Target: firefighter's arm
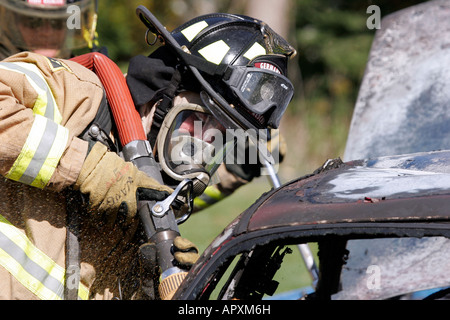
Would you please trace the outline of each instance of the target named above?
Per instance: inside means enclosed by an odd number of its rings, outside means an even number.
[[[92,149],[88,156],[88,143],[74,136],[62,123],[62,116],[54,98],[53,93],[37,64],[20,62],[0,62],[0,137],[3,141],[0,145],[0,173],[8,179],[42,189],[60,191],[67,187],[75,185],[84,193],[89,194],[91,207],[101,211],[117,213],[119,207],[127,206],[129,215],[134,215],[136,211],[136,192],[140,187],[158,191],[162,189],[170,191],[145,176],[129,163],[125,163],[118,155],[97,147]],[[149,192],[144,190],[142,195],[147,197]],[[119,174],[124,176],[123,180],[118,179]]]
[[[115,153],[110,151],[102,144],[97,142],[90,151],[83,165],[79,176],[75,184],[75,188],[80,190],[80,192],[89,196],[89,204],[90,208],[96,211],[106,213],[110,220],[114,221],[120,209],[125,212],[128,219],[133,218],[137,211],[137,199],[146,200],[163,200],[173,191],[168,187],[160,184],[154,179],[148,176],[131,163],[124,160]]]
[[[221,182],[215,185],[208,186],[202,195],[194,199],[194,211],[196,212],[207,208],[232,194],[235,190],[251,181],[256,177],[259,177],[261,173],[261,163],[252,164],[246,163],[241,165],[237,164],[222,164],[219,168],[217,173]],[[286,146],[284,138],[279,132],[279,130],[271,130],[271,138],[268,142],[267,146],[270,152],[278,159],[278,163],[282,162],[286,154]]]
[[[74,183],[87,149],[87,144],[80,140],[69,139],[69,131],[60,124],[59,112],[44,89],[41,90],[38,75],[34,80],[26,72],[33,76],[34,69],[13,69],[14,64],[0,64],[0,138],[2,142],[0,146],[0,174],[7,178],[42,189],[52,185],[52,181],[60,181],[54,185],[54,189],[58,191],[64,187]]]
[[[88,99],[95,93],[103,91],[97,82],[91,81],[94,77],[82,74],[78,68],[72,69],[62,63],[55,65],[49,59],[37,54],[24,52],[13,56],[0,62],[0,137],[3,141],[0,145],[0,174],[9,179],[42,189],[47,189],[58,192],[75,183],[86,155],[88,146],[86,142],[76,137],[83,130],[82,125],[94,116],[96,111],[94,106],[99,99]]]

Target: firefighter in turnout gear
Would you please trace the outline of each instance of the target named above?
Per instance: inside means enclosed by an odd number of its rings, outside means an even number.
[[[97,0],[0,0],[0,60],[17,53],[24,51],[30,51],[54,58],[70,58],[74,49],[89,48],[95,51],[98,43],[96,31],[97,21]]]
[[[230,195],[241,186],[260,176],[263,165],[257,158],[258,149],[268,148],[274,157],[270,163],[277,165],[283,160],[286,152],[285,142],[278,129],[279,122],[293,94],[293,86],[287,78],[288,60],[296,55],[296,50],[264,22],[246,16],[220,13],[200,16],[187,22],[169,33],[154,17],[147,19],[137,12],[150,31],[158,33],[154,43],[155,50],[147,57],[138,55],[130,61],[127,80],[134,102],[142,111],[152,115],[152,125],[148,137],[164,170],[169,185],[188,177],[196,182],[195,212],[207,208]],[[215,128],[215,136],[233,136],[230,141],[225,137],[217,143],[204,143],[207,139],[209,130],[207,125],[198,130],[203,132],[203,143],[200,148],[188,148],[195,158],[198,154],[192,150],[202,150],[207,154],[211,148],[217,154],[223,154],[227,161],[215,158],[205,166],[188,165],[184,161],[186,154],[180,155],[173,143],[180,145],[179,132],[185,134],[187,119],[204,120],[212,116],[219,121],[209,126]],[[267,131],[264,145],[249,141],[249,136],[229,135],[224,133],[241,131]],[[236,140],[245,141],[237,147]],[[164,46],[155,45],[159,40]],[[170,159],[175,155],[178,159]]]
[[[5,299],[65,299],[65,284],[70,280],[78,280],[76,286],[79,299],[108,299],[119,295],[118,279],[126,279],[130,268],[130,262],[135,260],[139,220],[135,218],[137,194],[149,200],[161,200],[171,193],[171,189],[158,183],[100,143],[80,139],[96,117],[107,107],[102,83],[94,73],[73,61],[48,58],[35,53],[24,52],[0,61],[0,132],[4,141],[0,146],[2,179],[0,187],[4,200],[0,202],[0,245],[5,254],[0,257],[0,298]],[[70,228],[75,228],[77,233],[79,262],[73,266],[67,266],[66,239]],[[86,195],[86,206],[82,205],[83,197],[68,201],[69,187]],[[68,215],[77,215],[78,226],[71,226]],[[79,273],[71,278],[66,269]]]
[[[133,258],[133,242],[139,221],[134,219],[136,208],[136,192],[142,188],[152,192],[144,192],[151,199],[163,199],[171,192],[170,188],[162,186],[98,142],[91,144],[80,138],[106,103],[102,84],[93,72],[72,61],[51,59],[35,53],[23,52],[0,62],[0,134],[4,141],[0,146],[2,180],[0,184],[3,199],[0,203],[0,231],[2,255],[0,259],[0,297],[4,299],[62,299],[67,281],[67,263],[66,240],[70,226],[68,214],[78,214],[79,224],[76,229],[79,247],[79,262],[72,269],[79,298],[111,298],[118,295],[118,279],[125,277]],[[80,198],[68,203],[68,187],[87,195],[87,206],[83,207]],[[119,217],[125,213],[125,222],[117,223]]]
[[[216,106],[212,99],[205,102],[206,96],[217,99],[212,91],[201,94],[204,79],[177,69],[159,56],[137,57],[131,65],[127,91],[117,93],[129,94],[141,117],[142,125],[164,176],[163,185],[123,158],[121,145],[120,124],[115,121],[114,109],[116,105],[111,88],[116,83],[125,83],[125,79],[115,76],[108,77],[111,66],[104,67],[107,58],[97,52],[69,60],[49,58],[31,51],[16,54],[0,62],[0,158],[1,181],[0,228],[0,299],[110,299],[119,297],[123,299],[141,298],[137,253],[145,238],[142,224],[137,215],[138,200],[161,201],[167,198],[180,181],[187,177],[194,181],[194,195],[199,196],[204,192],[220,163],[216,156],[213,161],[187,162],[192,153],[185,146],[199,146],[200,151],[225,148],[227,143],[213,144],[214,140],[204,134],[193,135],[195,122],[223,133],[231,124],[243,128],[276,128],[292,96],[293,87],[285,76],[287,59],[295,51],[268,27],[261,28],[263,22],[240,16],[224,15],[198,18],[212,28],[217,20],[225,26],[237,25],[237,30],[253,34],[252,41],[246,44],[247,48],[236,48],[240,55],[246,54],[245,63],[230,64],[229,83],[218,83],[214,77],[208,80],[221,95],[240,109],[238,114],[230,118],[227,102]],[[178,236],[174,242],[174,264],[187,269],[198,259],[198,249],[189,241]],[[227,92],[227,87],[235,86],[233,75],[242,72],[254,80],[246,96],[238,96],[235,91]],[[155,63],[165,71],[155,77],[157,88],[150,84],[145,68],[155,71]],[[182,26],[173,36],[188,34],[186,39],[194,43],[200,32],[186,31],[189,26]],[[210,73],[210,55],[188,62],[197,65],[203,59],[202,73]],[[257,67],[267,62],[279,72]],[[194,79],[195,88],[183,85]],[[174,207],[176,215],[186,207]],[[154,109],[167,106],[166,113]],[[235,19],[246,21],[241,26]],[[167,83],[167,72],[172,75]],[[251,97],[254,87],[258,92]]]

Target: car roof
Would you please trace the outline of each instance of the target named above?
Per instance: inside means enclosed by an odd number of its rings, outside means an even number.
[[[450,151],[437,151],[348,162],[344,163],[338,159],[330,160],[312,174],[292,181],[275,190],[265,194],[240,217],[234,228],[234,236],[248,232],[283,226],[346,223],[420,221],[426,222],[450,220]]]
[[[229,224],[203,253],[186,278],[176,295],[177,298],[190,299],[199,295],[207,281],[226,260],[241,252],[252,250],[256,246],[281,241],[285,244],[295,244],[320,241],[324,237],[337,236],[349,239],[442,236],[450,238],[450,159],[450,151],[438,151],[347,162],[343,163],[340,159],[329,160],[312,174],[296,179],[264,194],[250,207]]]

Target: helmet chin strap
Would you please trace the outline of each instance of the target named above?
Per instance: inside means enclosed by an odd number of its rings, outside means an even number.
[[[150,131],[147,137],[152,147],[156,145],[157,137],[164,119],[172,106],[172,102],[177,92],[178,86],[181,81],[181,74],[178,69],[175,69],[170,84],[160,93],[162,96],[156,105],[156,107]]]

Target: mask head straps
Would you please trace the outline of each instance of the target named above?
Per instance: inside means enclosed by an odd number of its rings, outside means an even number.
[[[172,102],[177,92],[178,86],[181,81],[181,74],[176,67],[170,83],[160,94],[160,98],[157,104],[155,112],[153,118],[152,126],[147,138],[152,146],[155,146],[158,134],[161,128],[164,119],[172,106]]]

